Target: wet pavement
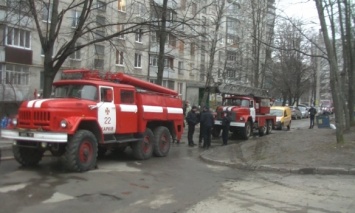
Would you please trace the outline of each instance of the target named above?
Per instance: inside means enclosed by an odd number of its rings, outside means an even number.
[[[304,174],[348,174],[355,175],[355,135],[354,130],[347,134],[345,134],[346,144],[341,146],[337,146],[335,138],[335,130],[314,127],[314,129],[307,129],[308,119],[294,121],[290,131],[284,130],[275,130],[269,135],[261,137],[255,136],[246,141],[237,139],[230,139],[228,146],[221,146],[221,138],[213,139],[211,148],[207,150],[197,146],[187,149],[187,152],[195,153],[190,149],[199,149],[198,155],[203,160],[210,163],[224,165],[241,169],[250,170]],[[0,150],[2,150],[2,155],[1,160],[7,160],[12,159],[12,152],[11,150],[12,140],[0,139]],[[184,133],[180,144],[173,144],[173,146],[187,146],[187,128]],[[194,136],[194,142],[198,143],[199,127],[197,127]]]

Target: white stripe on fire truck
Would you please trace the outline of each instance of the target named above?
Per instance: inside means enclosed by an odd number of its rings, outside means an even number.
[[[28,102],[27,107],[28,108],[32,108],[34,103],[38,100],[32,100]]]
[[[42,103],[50,99],[41,99],[39,100],[32,100],[28,102],[27,106],[28,108],[32,108],[34,106],[36,108],[40,108]]]
[[[173,114],[183,114],[183,110],[184,109],[180,108],[167,107],[167,112]]]
[[[42,99],[37,101],[36,101],[34,105],[35,108],[41,108],[42,103],[51,99]]]
[[[155,106],[151,106],[143,105],[143,111],[146,112],[161,113],[163,112],[163,107]]]
[[[119,105],[122,112],[132,112],[136,113],[137,111],[137,105],[129,105],[125,104],[121,104]]]

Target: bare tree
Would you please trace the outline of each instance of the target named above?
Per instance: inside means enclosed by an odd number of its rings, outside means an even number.
[[[343,102],[344,102],[342,90],[341,79],[339,70],[338,65],[338,59],[336,53],[335,43],[335,39],[334,6],[328,5],[328,1],[324,2],[323,0],[315,0],[316,5],[321,26],[325,45],[326,47],[329,64],[330,70],[330,83],[332,94],[333,99],[335,107],[336,125],[337,126],[336,133],[337,143],[344,143],[343,131],[344,129],[344,121]],[[330,18],[329,23],[330,21],[330,33],[329,31],[328,26],[326,19],[326,15]],[[325,3],[330,7],[325,8]]]

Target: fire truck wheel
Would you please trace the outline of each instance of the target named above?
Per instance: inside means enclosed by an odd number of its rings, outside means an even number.
[[[263,136],[267,134],[267,124],[265,124],[265,126],[259,128],[259,136]]]
[[[84,130],[79,130],[69,141],[66,147],[66,152],[64,156],[64,163],[68,170],[76,172],[81,172],[89,170],[95,167],[96,165],[98,148],[97,141],[96,137],[90,131]]]
[[[144,134],[142,139],[134,143],[132,147],[134,157],[139,160],[144,160],[150,158],[152,155],[153,151],[154,135],[152,131],[148,128],[147,128]]]
[[[271,120],[268,120],[267,123],[267,130],[266,134],[270,134],[271,133],[273,128],[273,124]],[[282,129],[282,126],[281,127]]]
[[[252,131],[251,122],[250,121],[246,122],[244,129],[243,127],[242,129],[242,135],[243,139],[248,140],[251,135]]]
[[[167,155],[169,152],[171,144],[172,138],[170,132],[167,128],[163,126],[158,126],[160,127],[155,128],[154,133],[155,138],[154,143],[154,148],[153,152],[155,156],[159,157],[163,157]]]
[[[34,148],[22,147],[14,145],[12,149],[13,151],[14,158],[15,158],[17,162],[24,166],[34,166],[38,164],[41,160],[43,156],[44,151],[42,150],[36,149]]]

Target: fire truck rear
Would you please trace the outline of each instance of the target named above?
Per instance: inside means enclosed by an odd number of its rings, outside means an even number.
[[[141,80],[122,73],[107,73],[101,77],[98,71],[84,70],[68,70],[63,72],[65,76],[81,75],[81,79],[63,79],[54,83],[54,94],[51,98],[26,101],[21,104],[17,117],[12,120],[12,124],[1,132],[2,137],[15,140],[13,147],[13,153],[16,160],[24,166],[32,166],[38,164],[42,158],[44,153],[47,149],[55,156],[60,156],[68,170],[78,172],[86,171],[96,167],[97,155],[102,155],[110,149],[113,153],[119,153],[130,147],[135,158],[141,160],[148,159],[153,155],[161,157],[168,155],[172,140],[180,141],[183,130],[183,117],[182,102],[177,92],[158,85]]]
[[[222,106],[217,106],[216,113],[215,124],[213,130],[213,136],[218,137],[222,129],[222,121],[224,116],[229,116],[230,120],[230,130],[234,135],[239,136],[244,139],[249,139],[254,130],[258,132],[259,136],[270,134],[276,122],[276,116],[270,114],[270,98],[268,98],[267,90],[265,90],[238,85],[222,85],[218,88],[223,97]]]

